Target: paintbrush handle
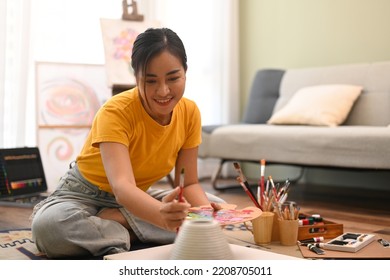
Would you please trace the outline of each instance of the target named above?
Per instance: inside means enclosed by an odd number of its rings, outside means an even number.
[[[252,201],[255,205],[257,207],[262,210],[262,207],[261,206],[257,201],[253,195],[249,190],[246,190],[246,191],[248,195],[251,199]]]
[[[265,190],[264,181],[264,176],[262,176],[260,182],[260,191],[261,195],[260,196],[260,204],[263,208],[264,204],[264,194]]]
[[[257,207],[262,210],[262,207],[261,206],[257,201],[253,193],[249,187],[248,188],[249,184],[246,181],[242,183],[240,183],[244,190],[250,198],[255,205]]]
[[[179,202],[184,202],[183,195],[184,187],[182,186],[180,186],[180,189],[178,199]]]

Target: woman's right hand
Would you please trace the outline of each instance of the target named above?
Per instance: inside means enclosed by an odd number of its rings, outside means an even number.
[[[164,228],[170,231],[176,231],[176,229],[180,227],[186,218],[188,213],[188,211],[191,205],[186,201],[183,196],[183,202],[179,202],[176,198],[179,194],[181,188],[177,187],[172,192],[165,196],[162,200],[162,205],[160,211],[163,221]]]

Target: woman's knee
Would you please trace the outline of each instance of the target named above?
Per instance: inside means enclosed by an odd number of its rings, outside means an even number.
[[[33,239],[38,249],[49,257],[52,258],[58,258],[76,255],[86,254],[88,252],[70,241],[69,234],[75,226],[74,220],[78,220],[74,211],[68,211],[73,208],[60,203],[58,204],[52,205],[47,208],[39,210],[36,214],[32,222],[32,231]]]

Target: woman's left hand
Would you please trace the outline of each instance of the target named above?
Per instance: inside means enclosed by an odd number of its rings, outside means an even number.
[[[217,203],[213,202],[210,203],[210,204],[215,212],[216,211],[217,211],[222,209],[221,205]]]

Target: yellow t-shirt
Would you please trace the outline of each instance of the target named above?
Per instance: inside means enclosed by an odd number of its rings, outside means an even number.
[[[174,168],[179,150],[197,147],[201,142],[201,121],[199,109],[194,102],[183,97],[174,108],[170,124],[165,126],[160,125],[150,117],[143,107],[139,96],[138,89],[134,89],[115,95],[102,106],[95,116],[92,127],[80,154],[77,158],[77,162],[80,172],[87,180],[101,189],[108,192],[112,191],[105,173],[99,149],[99,142],[115,142],[123,144],[128,147],[129,155],[137,185],[141,189],[145,191],[154,183],[168,174]]]

